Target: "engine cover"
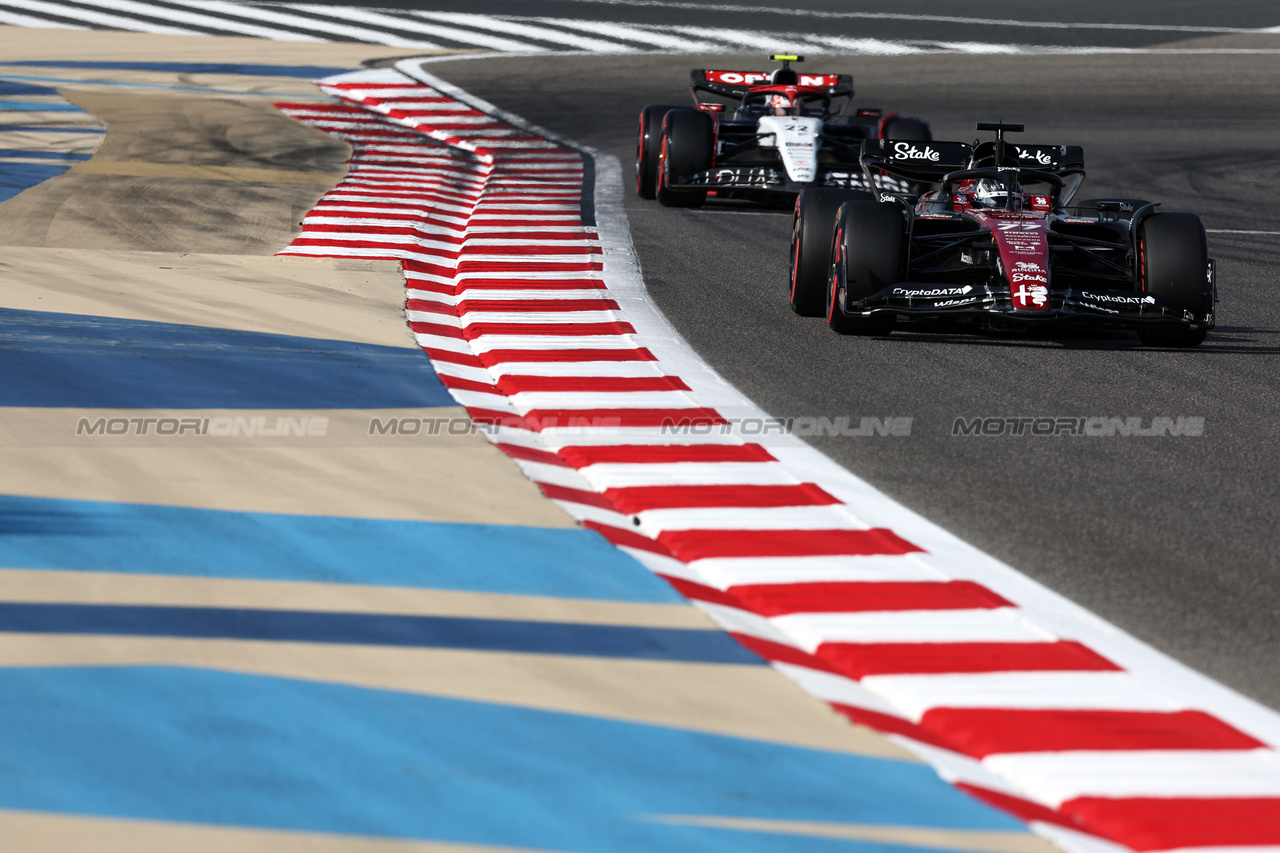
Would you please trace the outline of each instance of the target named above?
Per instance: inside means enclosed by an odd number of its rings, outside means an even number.
[[[760,134],[773,134],[760,140],[761,147],[777,147],[785,170],[791,181],[799,183],[811,183],[816,178],[817,154],[823,122],[817,118],[792,116],[764,116],[759,119],[758,127]]]

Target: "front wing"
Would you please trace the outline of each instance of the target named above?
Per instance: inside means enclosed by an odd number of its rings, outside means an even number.
[[[1015,308],[1008,286],[1004,284],[973,284],[939,285],[902,282],[884,288],[859,302],[849,304],[846,310],[850,315],[869,316],[892,314],[919,320],[967,320],[994,327],[1029,327],[1045,325],[1088,325],[1132,328],[1149,325],[1175,325],[1190,328],[1213,328],[1215,320],[1213,311],[1205,316],[1198,316],[1161,297],[1136,291],[1089,288],[1050,289],[1047,306],[1039,309]]]

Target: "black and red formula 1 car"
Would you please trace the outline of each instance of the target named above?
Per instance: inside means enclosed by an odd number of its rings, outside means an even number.
[[[1203,224],[1195,214],[1157,211],[1158,204],[1132,199],[1096,199],[1071,204],[1084,176],[1082,148],[1075,146],[1019,145],[1005,141],[1005,134],[1024,130],[1021,124],[978,123],[979,131],[995,131],[995,140],[972,145],[958,142],[908,142],[873,139],[863,143],[859,163],[868,180],[885,172],[914,187],[912,193],[810,188],[797,198],[793,223],[790,294],[792,309],[802,315],[825,316],[832,329],[844,334],[887,335],[899,320],[960,320],[991,329],[1024,329],[1047,324],[1087,324],[1135,329],[1143,345],[1185,347],[1200,345],[1215,322],[1216,284]]]
[[[693,69],[690,82],[695,106],[649,105],[640,112],[636,164],[636,191],[642,198],[657,198],[664,206],[693,207],[703,204],[710,190],[716,197],[788,202],[804,187],[864,187],[858,156],[863,139],[931,140],[931,129],[926,121],[864,108],[847,115],[853,96],[852,75],[799,73],[789,66],[803,57],[775,54],[783,66],[771,72],[733,71]],[[707,93],[728,102],[700,100],[698,93]],[[832,113],[833,101],[841,107]]]

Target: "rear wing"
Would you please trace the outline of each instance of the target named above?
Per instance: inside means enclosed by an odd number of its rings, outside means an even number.
[[[748,93],[751,87],[769,84],[773,71],[739,71],[708,69],[692,69],[691,74],[691,87],[696,99],[698,91],[702,91],[728,98],[741,98]],[[797,72],[798,86],[820,89],[830,97],[853,97],[853,77],[849,74],[813,74]]]
[[[996,142],[983,142],[973,146],[960,142],[912,141],[885,139],[868,139],[863,141],[860,156],[861,165],[870,182],[873,173],[886,173],[909,182],[938,184],[949,172],[996,167]],[[1003,166],[1050,174],[1067,180],[1069,186],[1063,197],[1069,199],[1083,178],[1083,149],[1079,146],[1021,145],[1005,142],[1001,161]]]
[[[879,170],[912,182],[938,183],[947,173],[968,168],[971,162],[974,150],[972,146],[959,142],[915,141],[884,139],[868,139],[863,141],[860,156],[860,162],[870,181],[871,170]]]
[[[997,142],[987,141],[976,145],[973,150],[973,163],[975,168],[997,165],[998,158],[1004,166],[1026,167],[1050,172],[1083,169],[1083,149],[1079,146],[1061,146],[1021,144],[1004,141],[1002,157],[997,158]]]

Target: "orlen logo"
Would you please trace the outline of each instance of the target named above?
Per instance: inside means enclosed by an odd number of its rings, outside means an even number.
[[[909,142],[894,142],[893,147],[893,158],[898,159],[926,160],[932,162],[938,162],[940,158],[940,152],[926,145],[922,148],[918,148]]]
[[[1020,284],[1013,294],[1013,300],[1016,307],[1023,308],[1043,308],[1048,303],[1048,287],[1042,284]]]
[[[706,70],[706,79],[710,82],[715,82],[733,85],[743,85],[750,86],[769,82],[770,72],[750,72]],[[839,80],[838,75],[823,75],[801,74],[798,79],[798,85],[808,87],[832,87],[838,85]]]
[[[766,82],[769,75],[764,72],[744,72],[708,70],[705,78],[711,82],[718,82],[733,85],[751,85]]]

